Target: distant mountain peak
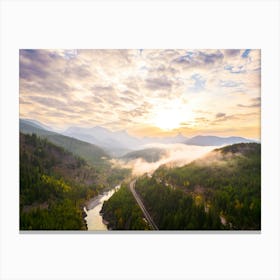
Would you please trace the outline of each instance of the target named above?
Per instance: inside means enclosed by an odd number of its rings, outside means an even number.
[[[51,127],[44,124],[39,121],[33,119],[23,118],[19,120],[21,120],[22,121],[38,128],[43,129],[50,131],[54,131],[53,130]]]
[[[210,135],[199,135],[195,136],[186,141],[185,143],[189,145],[208,146],[218,146],[234,144],[239,143],[244,143],[255,142],[253,140],[237,136],[222,137],[218,136]]]
[[[108,129],[104,127],[98,125],[91,128],[93,129],[97,129],[104,130],[108,131]]]
[[[188,137],[186,137],[180,132],[173,138],[181,139],[185,139]]]

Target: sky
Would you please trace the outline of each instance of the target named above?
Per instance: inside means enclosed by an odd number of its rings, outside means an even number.
[[[212,50],[194,49],[140,49],[72,50],[68,49],[56,50],[20,50],[19,57],[19,86],[20,118],[33,119],[59,130],[64,130],[71,126],[89,127],[102,126],[114,131],[119,130],[125,130],[132,135],[139,136],[172,136],[181,133],[187,136],[201,135],[238,136],[260,139],[261,79],[261,50],[243,49]]]

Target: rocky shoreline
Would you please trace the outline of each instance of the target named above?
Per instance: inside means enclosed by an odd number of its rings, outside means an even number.
[[[83,223],[85,227],[86,232],[88,229],[87,222],[85,218],[87,217],[87,213],[85,209],[85,207],[83,207],[82,212]]]

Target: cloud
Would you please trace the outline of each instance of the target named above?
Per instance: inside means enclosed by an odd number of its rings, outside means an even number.
[[[216,116],[216,118],[221,118],[226,116],[226,114],[224,113],[217,113]]]
[[[112,86],[104,86],[96,85],[92,87],[91,90],[98,93],[100,92],[102,93],[107,92],[105,93],[110,93],[115,90],[114,89]]]
[[[203,146],[205,147],[198,146],[194,146],[182,144],[167,144],[153,143],[146,146],[142,148],[155,148],[163,150],[161,158],[155,162],[148,162],[141,158],[136,159],[125,162],[121,160],[112,160],[112,163],[118,166],[121,166],[125,168],[131,168],[134,176],[142,175],[145,173],[151,173],[155,171],[158,167],[165,164],[175,166],[182,166],[190,162],[207,154],[216,148],[213,146]]]
[[[19,102],[20,106],[21,104],[25,105],[23,104],[27,104],[31,105],[33,103],[27,100],[29,99],[26,97],[20,96],[19,98]]]
[[[240,55],[240,50],[238,49],[226,49],[225,51],[224,49],[224,54],[229,57],[234,57],[238,55]]]
[[[238,114],[226,115],[228,114],[222,113],[218,113],[215,115],[215,119],[211,122],[211,124],[216,125],[220,123],[228,121],[235,120],[239,119]]]
[[[235,81],[229,80],[221,80],[220,82],[220,86],[223,87],[237,87],[241,85],[241,83]]]
[[[172,82],[167,79],[169,78],[165,77],[161,77],[157,78],[150,78],[146,79],[146,87],[149,89],[153,90],[170,89],[172,86]]]
[[[186,67],[210,66],[214,66],[212,65],[222,61],[224,56],[222,52],[218,50],[216,51],[188,51],[183,55],[178,57],[173,60],[173,63],[185,66]]]
[[[19,54],[20,64],[20,77],[27,80],[32,81],[37,78],[41,79],[45,79],[50,77],[54,74],[49,70],[54,67],[57,69],[61,69],[63,66],[63,59],[54,52],[46,50],[20,50]]]
[[[139,105],[140,106],[135,107],[132,109],[127,111],[123,111],[121,114],[124,118],[128,119],[138,117],[144,117],[149,114],[153,106],[147,102],[144,102]]]
[[[236,65],[238,66],[232,65],[226,65],[225,64],[224,69],[228,71],[232,74],[239,74],[246,73],[245,66],[243,65]]]
[[[254,98],[250,99],[254,102],[256,102],[260,103],[261,101],[261,97],[256,97],[258,98]]]
[[[261,103],[250,99],[260,96],[260,79],[261,61],[260,50],[241,50],[233,49],[223,50],[145,49],[140,51],[132,49],[124,50],[88,50],[20,50],[20,116],[24,118],[33,118],[43,122],[54,124],[58,127],[103,125],[110,129],[125,127],[129,131],[139,131],[139,133],[175,133],[176,130],[170,131],[162,131],[155,127],[156,119],[167,116],[180,117],[176,121],[186,131],[194,133],[202,128],[206,130],[207,125],[211,125],[211,118],[220,112],[225,112],[226,116],[220,117],[220,124],[223,118],[236,115],[243,109],[253,109]],[[242,126],[241,121],[232,126]],[[217,121],[214,127],[218,129]],[[60,114],[54,114],[56,110]]]
[[[239,107],[246,108],[257,108],[261,107],[261,98],[259,97],[255,98],[253,98],[251,99],[251,103],[247,105],[248,104],[240,104],[236,105]]]
[[[66,104],[65,102],[55,98],[49,97],[33,96],[32,99],[32,101],[34,101],[44,105],[48,107],[56,108],[60,108],[66,106]]]
[[[92,73],[90,71],[90,67],[86,64],[81,64],[83,65],[75,66],[70,68],[65,69],[64,74],[69,77],[71,78],[84,79],[90,77],[91,77]]]
[[[49,60],[47,56],[40,51],[30,50],[24,50],[20,51],[20,66],[19,70],[20,76],[21,79],[30,80],[38,78],[42,78],[44,79],[48,77],[49,75],[47,68],[48,69]]]
[[[225,114],[224,116],[217,117],[210,123],[213,125],[218,125],[222,123],[229,122],[231,123],[229,130],[229,132],[231,128],[234,132],[234,127],[231,127],[236,123],[240,123],[240,121],[243,122],[243,125],[249,121],[250,123],[250,120],[254,120],[255,121],[257,116],[259,116],[259,114],[255,112],[251,112],[249,113],[239,113],[228,115]]]

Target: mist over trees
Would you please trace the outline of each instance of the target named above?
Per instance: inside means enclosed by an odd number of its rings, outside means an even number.
[[[211,147],[201,147],[178,144],[160,144],[156,147],[149,146],[145,149],[129,153],[116,164],[105,155],[98,147],[54,133],[49,134],[46,130],[24,123],[23,129],[36,132],[29,134],[20,133],[20,229],[24,230],[61,229],[86,229],[83,207],[88,200],[125,180],[129,183],[132,179],[129,167],[139,171],[133,174],[138,176],[135,189],[149,213],[160,230],[257,230],[261,228],[261,145],[256,143],[243,143],[231,145],[216,149],[209,153]],[[102,210],[103,217],[108,223],[108,229],[129,230],[150,230],[150,227],[128,187],[124,183],[120,190],[104,203]],[[67,150],[69,142],[78,147],[78,153],[73,154]],[[90,159],[78,156],[89,151]],[[61,146],[55,144],[48,141],[62,142]],[[198,157],[208,151],[206,156]],[[150,173],[141,176],[146,172]]]
[[[208,157],[194,161],[186,166],[174,168],[168,168],[163,166],[154,173],[154,178],[175,188],[180,189],[196,198],[197,197],[208,207],[216,211],[218,215],[222,217],[226,224],[230,229],[260,229],[261,223],[261,145],[256,143],[241,143],[217,149]]]
[[[261,145],[256,143],[241,143],[217,149],[205,156],[181,167],[172,167],[164,165],[157,169],[153,175],[144,175],[137,179],[135,188],[147,210],[160,230],[259,230],[261,227]],[[106,202],[104,209],[113,209],[117,215],[113,216],[107,215],[108,221],[116,224],[116,220],[121,220],[124,224],[128,225],[128,218],[126,210],[128,201],[123,190],[121,193],[113,195],[111,199]],[[114,200],[118,197],[118,206]],[[121,229],[117,226],[113,226],[113,229]]]

